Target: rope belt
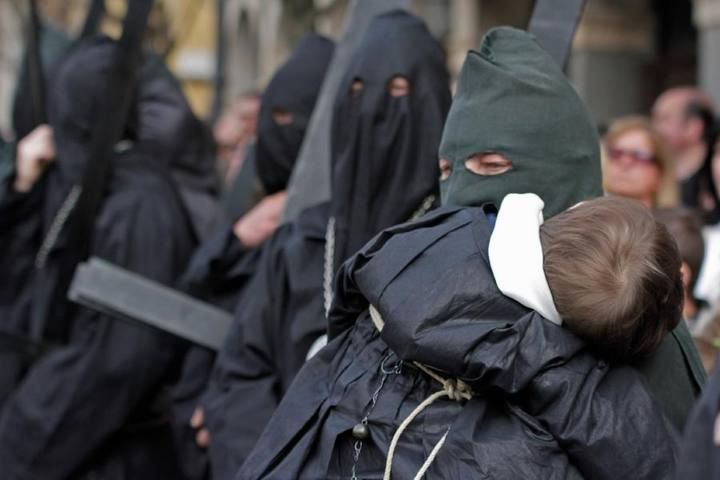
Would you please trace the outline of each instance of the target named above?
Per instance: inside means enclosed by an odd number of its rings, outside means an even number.
[[[392,465],[396,448],[402,434],[414,419],[437,400],[444,397],[459,402],[472,399],[473,395],[472,388],[460,379],[446,379],[419,362],[413,362],[414,366],[442,385],[442,389],[433,393],[417,406],[403,421],[393,436],[388,452],[383,480],[390,480]],[[413,479],[420,480],[431,466],[444,443],[450,430],[449,428],[433,448],[430,454]],[[372,304],[369,308],[369,312],[374,325],[379,332],[383,330],[384,322],[378,310]]]

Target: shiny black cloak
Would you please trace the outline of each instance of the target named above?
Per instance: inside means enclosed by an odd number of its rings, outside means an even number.
[[[634,369],[612,367],[594,357],[576,336],[501,294],[492,277],[487,251],[490,234],[489,222],[480,208],[444,207],[418,220],[384,231],[343,266],[337,277],[336,298],[329,319],[330,344],[304,365],[236,479],[278,478],[350,478],[354,467],[358,478],[382,478],[390,442],[399,425],[423,400],[443,387],[412,363],[417,361],[436,370],[442,377],[462,379],[476,392],[471,401],[438,400],[421,413],[401,436],[392,467],[393,478],[413,478],[445,432],[448,437],[428,471],[427,478],[562,479],[579,474],[588,479],[672,479],[676,456],[676,437]],[[370,434],[359,447],[351,430],[365,418]],[[366,308],[374,304],[386,322],[381,334],[373,324]]]

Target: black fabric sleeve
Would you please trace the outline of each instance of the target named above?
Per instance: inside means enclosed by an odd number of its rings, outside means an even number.
[[[670,479],[674,477],[678,454],[678,436],[646,388],[640,374],[630,367],[610,367],[606,362],[596,361],[586,354],[581,354],[560,367],[550,368],[540,373],[517,399],[524,409],[544,424],[568,454],[572,462],[588,480],[625,478],[646,479]]]
[[[0,366],[0,411],[10,393],[15,387],[31,359],[32,355],[27,346],[17,335],[26,326],[27,314],[32,307],[33,287],[31,282],[35,267],[35,260],[41,241],[42,188],[36,188],[27,193],[16,192],[12,186],[14,178],[5,178],[0,184],[0,276],[3,280],[0,284]]]
[[[19,297],[21,289],[25,286],[32,271],[35,257],[41,241],[40,234],[41,225],[42,189],[40,185],[26,193],[16,192],[12,186],[15,177],[9,177],[0,183],[0,253],[0,277],[4,279],[3,285],[0,289],[0,305],[12,304]]]
[[[232,312],[241,294],[256,271],[260,255],[260,248],[250,249],[244,247],[234,234],[232,225],[228,225],[223,228],[219,229],[206,239],[202,243],[194,253],[185,272],[178,283],[178,288],[200,299]]]
[[[11,175],[0,182],[0,235],[5,236],[15,227],[20,223],[27,221],[29,217],[39,216],[37,214],[42,205],[44,177],[28,192],[18,192],[12,187],[15,180],[15,175]]]
[[[448,373],[469,383],[477,396],[489,391],[504,393],[505,397],[541,422],[565,450],[572,462],[587,480],[607,480],[620,478],[653,479],[672,478],[677,454],[677,436],[663,416],[662,411],[649,394],[639,373],[630,368],[612,368],[582,347],[582,343],[566,330],[549,322],[533,312],[512,323],[478,319],[469,325],[462,317],[436,328],[419,328],[410,318],[401,326],[395,325],[387,342],[405,360],[413,360],[429,365],[453,367]],[[428,346],[441,343],[448,346],[448,335],[452,335],[455,349],[433,349]]]
[[[210,432],[210,445],[209,450],[213,475],[219,478],[232,478],[253,447],[276,408],[281,398],[281,381],[274,356],[283,354],[275,351],[274,333],[282,330],[277,325],[284,317],[284,311],[287,273],[281,247],[285,232],[278,230],[264,246],[257,272],[248,286],[237,306],[231,332],[218,356],[208,389],[202,400],[207,426]]]
[[[119,432],[137,410],[147,406],[177,355],[176,340],[153,330],[132,323],[117,321],[83,308],[78,308],[72,322],[73,327],[68,344],[51,351],[38,360],[6,405],[0,423],[0,463],[3,467],[3,478],[50,480],[68,478]],[[188,234],[172,214],[174,205],[169,205],[162,196],[148,194],[134,204],[126,198],[118,198],[115,206],[107,204],[97,222],[93,253],[140,274],[166,284],[172,284],[179,273],[178,261],[191,253]],[[114,208],[126,213],[122,216]]]

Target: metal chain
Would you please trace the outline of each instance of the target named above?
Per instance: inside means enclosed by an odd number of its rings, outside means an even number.
[[[386,361],[390,358],[391,354],[388,354],[382,361],[380,367],[380,372],[383,374],[381,378],[378,386],[371,396],[370,404],[366,412],[365,416],[361,419],[360,423],[364,425],[368,425],[369,417],[377,403],[378,399],[387,379],[391,375],[397,375],[401,373],[403,364],[402,360],[398,360],[398,362],[389,369],[385,367]],[[354,452],[353,455],[353,462],[351,480],[358,480],[356,469],[363,446],[363,440],[357,439],[353,445]]]
[[[335,218],[330,216],[325,233],[325,267],[323,271],[323,298],[325,302],[325,318],[328,317],[333,298],[333,293],[332,284],[334,276],[335,234]],[[370,399],[370,405],[360,423],[364,425],[368,425],[368,420],[373,410],[387,379],[391,375],[399,375],[402,367],[402,360],[397,363],[390,371],[385,368],[385,362],[390,356],[385,357],[380,365],[380,370],[383,375],[378,386]],[[411,221],[426,214],[432,207],[436,197],[431,194],[426,197],[410,218]],[[363,440],[357,439],[353,444],[353,463],[351,480],[358,480],[356,469],[357,465],[363,445]]]
[[[44,267],[50,252],[55,245],[60,234],[69,216],[75,207],[83,187],[75,184],[71,190],[56,214],[46,235],[39,249],[35,259],[35,268],[40,269]]]
[[[330,217],[327,225],[325,243],[323,281],[323,287],[324,305],[326,318],[328,317],[333,298],[333,293],[332,284],[334,277],[335,224],[335,217]],[[368,425],[369,417],[377,403],[378,399],[387,379],[391,375],[396,375],[401,373],[402,361],[399,361],[389,370],[385,368],[385,363],[388,359],[390,354],[383,359],[380,366],[380,370],[383,374],[378,386],[371,396],[370,403],[365,416],[361,419],[360,423],[364,425]],[[356,469],[363,446],[363,440],[356,439],[353,445],[353,462],[351,480],[358,480]],[[427,213],[435,202],[436,196],[431,194],[424,199],[420,206],[413,214],[410,219],[415,219]]]

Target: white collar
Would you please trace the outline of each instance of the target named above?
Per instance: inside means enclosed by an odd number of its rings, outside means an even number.
[[[539,231],[543,221],[543,202],[536,194],[528,193],[526,194],[509,194],[504,198],[498,213],[494,229],[489,242],[489,256],[490,264],[497,286],[503,294],[534,310],[551,322],[561,326],[562,321],[556,309],[543,267],[543,254]]]

